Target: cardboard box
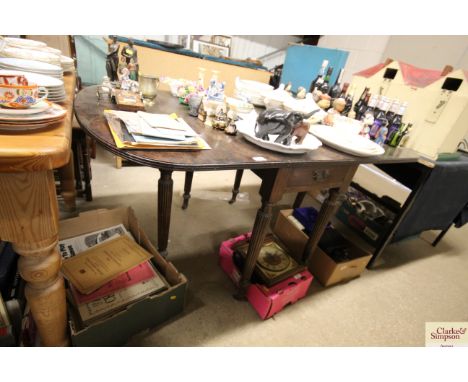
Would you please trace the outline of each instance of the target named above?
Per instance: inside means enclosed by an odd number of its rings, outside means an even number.
[[[323,286],[328,286],[357,277],[361,274],[367,265],[373,255],[366,252],[350,242],[348,250],[353,260],[341,262],[337,262],[319,247],[318,247],[309,260],[309,268],[311,272],[320,282]],[[298,259],[302,256],[306,244],[309,238],[306,234],[296,227],[288,218],[294,210],[290,209],[280,211],[274,227],[273,231],[288,248],[293,256]]]
[[[345,199],[336,213],[336,217],[344,224],[348,226],[371,245],[376,245],[387,233],[394,221],[396,213],[387,208],[379,202],[377,197],[373,198],[352,187],[349,187]],[[359,206],[364,206],[360,211]],[[373,213],[377,218],[373,217]]]
[[[59,240],[65,239],[117,225],[121,223],[130,231],[137,242],[144,248],[153,255],[152,262],[164,277],[170,286],[167,290],[150,295],[143,299],[128,305],[125,310],[120,311],[106,319],[101,320],[88,326],[82,326],[75,310],[69,305],[69,326],[71,339],[73,346],[116,346],[123,345],[134,335],[141,331],[158,325],[183,311],[187,287],[187,280],[184,275],[177,271],[173,264],[162,257],[152,244],[140,226],[132,208],[118,208],[113,210],[101,209],[82,213],[77,217],[61,221],[59,229]]]
[[[269,288],[259,284],[249,284],[246,295],[247,299],[263,320],[271,317],[282,310],[288,305],[294,303],[305,296],[313,278],[309,271],[305,270],[276,284]],[[219,263],[224,272],[229,276],[236,286],[238,287],[241,275],[233,261],[233,245],[250,237],[251,233],[248,233],[223,242],[220,247],[219,256]]]

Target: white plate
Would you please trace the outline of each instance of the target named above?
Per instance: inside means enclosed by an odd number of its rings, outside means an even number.
[[[5,40],[8,45],[11,45],[23,47],[46,47],[47,45],[46,43],[39,41],[27,39],[20,38],[6,37]]]
[[[56,121],[54,122],[46,122],[40,123],[33,125],[22,125],[16,126],[6,125],[2,125],[0,121],[0,131],[14,132],[21,131],[28,131],[46,128],[47,127],[56,123],[58,123],[61,121]]]
[[[7,75],[23,75],[27,78],[28,82],[36,84],[39,86],[50,87],[55,88],[55,87],[59,88],[63,88],[63,81],[53,77],[40,74],[21,71],[0,70],[0,74]]]
[[[61,73],[62,69],[61,67],[44,62],[22,59],[5,57],[0,59],[0,65],[3,65],[11,67],[15,67],[19,70],[24,69],[28,69],[38,71],[48,72],[55,73]]]
[[[3,119],[4,116],[9,115],[16,115],[14,116],[23,115],[21,116],[28,115],[37,114],[45,111],[52,106],[49,102],[41,101],[36,104],[26,109],[16,109],[0,107],[0,119]]]
[[[289,146],[273,142],[277,137],[277,135],[270,135],[270,141],[266,141],[256,137],[254,132],[255,124],[255,119],[251,119],[249,120],[241,120],[236,122],[238,132],[248,141],[261,147],[270,150],[287,154],[302,154],[319,148],[323,144],[318,139],[308,133],[302,143],[297,145],[293,143]]]
[[[31,49],[25,49],[9,46],[5,46],[0,53],[0,57],[5,57],[18,58],[30,60],[34,60],[48,63],[56,65],[60,65],[60,56],[47,52],[40,51]]]
[[[62,117],[67,113],[66,109],[64,107],[52,103],[48,108],[39,113],[27,115],[0,115],[0,121],[7,122],[7,121],[16,122],[24,122],[25,124],[28,122],[39,122]]]
[[[358,135],[344,132],[343,130],[328,126],[322,125],[314,125],[310,127],[310,132],[326,144],[340,151],[341,151],[358,156],[373,156],[382,155],[385,151],[382,147],[366,138]]]

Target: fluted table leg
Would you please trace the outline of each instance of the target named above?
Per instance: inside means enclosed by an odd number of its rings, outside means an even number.
[[[172,171],[164,170],[160,170],[160,178],[158,182],[158,249],[162,256],[167,256],[167,250],[169,234],[173,188]]]
[[[61,258],[56,248],[58,239],[58,209],[52,170],[39,172],[0,174],[0,237],[4,240],[12,242],[14,248],[21,257],[19,263],[20,274],[27,282],[25,293],[43,345],[48,346],[63,346],[69,344],[66,332],[66,300],[63,280],[59,273],[61,262]]]

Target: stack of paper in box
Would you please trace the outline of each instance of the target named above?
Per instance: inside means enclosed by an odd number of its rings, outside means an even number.
[[[199,136],[182,118],[178,118],[175,114],[154,114],[141,111],[136,112],[131,112],[111,110],[106,110],[104,114],[107,120],[111,133],[118,148],[135,149],[183,149],[198,150],[211,149],[206,141]]]
[[[168,288],[168,284],[161,274],[157,271],[150,260],[151,254],[138,245],[123,224],[102,230],[63,240],[59,242],[59,250],[63,259],[62,272],[70,284],[68,295],[69,300],[76,308],[84,324],[88,324],[111,315],[126,308],[129,304],[141,299],[148,295]]]

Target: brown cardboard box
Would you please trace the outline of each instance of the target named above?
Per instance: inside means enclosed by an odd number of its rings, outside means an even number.
[[[372,254],[366,252],[350,242],[349,249],[353,259],[349,261],[337,263],[328,255],[323,250],[318,247],[309,260],[309,268],[311,272],[324,286],[328,286],[357,277],[362,273],[372,256]],[[290,209],[280,211],[274,227],[273,231],[288,248],[296,259],[300,259],[308,240],[308,236],[294,225],[288,218],[294,210]]]
[[[127,306],[125,310],[120,311],[108,318],[98,321],[87,326],[82,326],[76,312],[70,306],[69,313],[69,326],[72,344],[76,346],[113,346],[124,345],[132,336],[141,331],[158,325],[183,311],[187,286],[187,279],[174,267],[172,263],[163,258],[152,244],[140,226],[132,208],[123,207],[110,210],[102,209],[81,213],[78,217],[60,221],[59,234],[59,240],[76,236],[114,226],[122,223],[132,234],[136,241],[153,256],[151,260],[160,273],[164,276],[170,287],[166,290],[148,296]]]

